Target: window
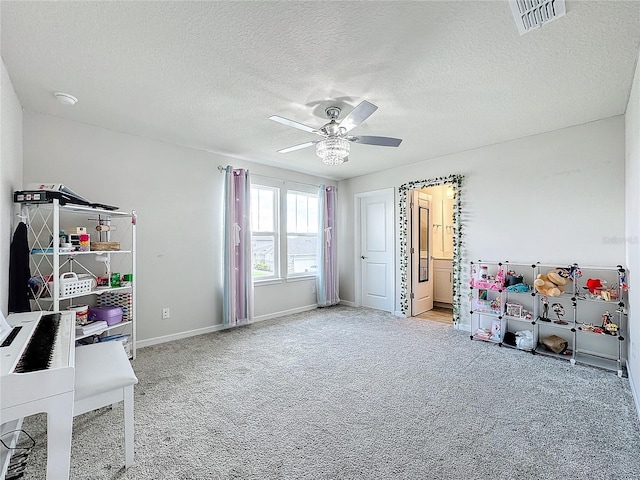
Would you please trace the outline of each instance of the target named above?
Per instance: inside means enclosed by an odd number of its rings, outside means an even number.
[[[274,187],[259,185],[251,185],[251,217],[252,239],[252,257],[253,279],[279,277],[278,201],[279,197],[279,189]]]
[[[286,199],[287,211],[287,275],[294,275],[315,274],[317,270],[318,250],[318,195],[302,192],[288,190]]]
[[[283,182],[254,176],[251,191],[252,263],[254,281],[278,279],[284,277],[290,278],[316,274],[318,266],[318,196],[316,187]]]

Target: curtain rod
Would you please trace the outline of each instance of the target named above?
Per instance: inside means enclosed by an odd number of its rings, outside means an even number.
[[[250,175],[260,178],[282,182],[295,183],[301,185],[313,187],[319,187],[320,183],[318,184],[310,184],[293,180],[283,180],[280,178],[276,178],[263,175],[259,174],[252,174]],[[219,165],[217,168],[220,173],[226,172],[226,167]],[[332,186],[332,187],[337,189],[337,186]]]

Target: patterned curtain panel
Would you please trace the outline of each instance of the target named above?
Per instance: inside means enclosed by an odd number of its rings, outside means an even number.
[[[227,165],[225,179],[224,264],[223,321],[224,325],[239,325],[248,323],[253,317],[253,290],[251,256],[250,206],[250,182],[248,169],[235,169]]]
[[[319,195],[319,246],[318,250],[319,254],[318,264],[317,289],[317,304],[322,307],[333,305],[339,303],[338,288],[338,278],[336,222],[337,192],[335,187],[326,187],[320,184]]]

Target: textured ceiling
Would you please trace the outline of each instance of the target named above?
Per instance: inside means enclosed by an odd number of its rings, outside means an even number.
[[[567,15],[539,29],[520,37],[506,1],[334,2],[11,2],[0,2],[2,56],[24,110],[44,113],[106,128],[335,179],[341,179],[620,114],[625,111],[640,44],[640,1],[566,1]],[[349,164],[333,167],[323,166],[312,147],[286,154],[275,153],[278,149],[320,138],[312,134],[267,120],[270,115],[278,115],[313,126],[326,124],[324,109],[334,103],[343,107],[343,115],[365,98],[380,108],[351,134],[399,137],[404,139],[399,148],[352,144]],[[63,107],[50,93],[64,91],[80,98],[76,107]]]

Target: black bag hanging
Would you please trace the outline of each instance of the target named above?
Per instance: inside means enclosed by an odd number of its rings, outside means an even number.
[[[9,272],[9,284],[8,313],[18,313],[31,311],[29,296],[29,289],[28,282],[31,276],[29,265],[29,250],[27,238],[27,227],[24,222],[20,222],[15,230],[10,249]]]

